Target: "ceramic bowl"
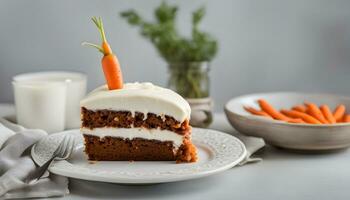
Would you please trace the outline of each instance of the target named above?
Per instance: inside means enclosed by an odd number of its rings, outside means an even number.
[[[341,123],[330,125],[325,124],[321,125],[307,124],[293,124],[253,115],[247,112],[243,108],[243,106],[250,106],[258,108],[257,100],[261,98],[265,99],[277,109],[286,108],[290,108],[295,105],[300,104],[306,101],[313,102],[318,105],[325,104],[329,105],[332,110],[339,104],[343,104],[350,110],[350,98],[348,97],[325,94],[296,93],[292,92],[281,92],[279,93],[273,93],[255,94],[238,97],[230,100],[225,106],[225,112],[229,121],[234,128],[243,134],[263,138],[268,143],[275,146],[289,149],[317,151],[340,149],[350,147],[350,123]]]

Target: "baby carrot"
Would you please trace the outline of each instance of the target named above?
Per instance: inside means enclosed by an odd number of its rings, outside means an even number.
[[[116,56],[112,51],[110,46],[107,41],[106,38],[103,25],[101,18],[93,17],[92,20],[94,22],[98,29],[101,35],[102,41],[102,45],[100,46],[95,44],[84,42],[83,45],[88,45],[98,49],[104,55],[101,62],[106,81],[108,86],[109,90],[119,89],[123,88],[123,82],[122,73],[120,67],[120,65]]]
[[[252,108],[253,107],[244,106],[244,108],[246,111],[251,113],[252,114],[266,117],[271,118],[273,118],[265,112],[263,111]]]
[[[332,124],[336,123],[336,121],[328,106],[329,105],[322,105],[321,104],[320,109],[324,116],[330,124]]]
[[[290,120],[290,118],[284,115],[272,107],[267,101],[263,99],[259,99],[258,102],[262,110],[266,112],[268,114],[275,119],[280,120],[286,121]]]
[[[328,122],[323,115],[321,111],[316,104],[307,102],[305,104],[307,107],[307,114],[308,114],[315,118],[319,121],[324,124],[328,124]]]
[[[297,105],[293,107],[292,106],[292,110],[298,111],[301,112],[306,112],[306,109],[304,105]]]
[[[295,123],[305,123],[304,120],[303,120],[299,118],[292,118],[286,122]]]
[[[346,109],[344,105],[340,104],[341,105],[338,105],[333,113],[334,119],[335,117],[336,122],[341,122],[342,119],[344,115],[345,111],[345,109]]]
[[[309,115],[308,114],[293,110],[288,110],[282,109],[281,112],[287,116],[289,117],[296,118],[300,118],[307,123],[316,124],[320,124],[322,123],[313,117]]]
[[[350,121],[350,115],[346,114],[345,116],[344,114],[343,122],[345,123],[349,123]]]

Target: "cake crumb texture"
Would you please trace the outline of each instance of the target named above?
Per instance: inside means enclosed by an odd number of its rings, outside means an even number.
[[[85,146],[85,152],[88,156],[89,160],[94,161],[172,161],[176,160],[177,163],[188,162],[195,162],[197,159],[196,150],[193,144],[192,144],[187,138],[177,151],[175,148],[172,141],[168,141],[148,140],[140,138],[128,139],[119,138],[115,137],[108,137],[100,138],[96,136],[88,135],[84,134]]]
[[[168,130],[176,133],[182,135],[187,135],[191,133],[191,128],[188,119],[181,123],[175,120],[173,117],[165,115],[164,117],[151,113],[146,114],[139,112],[135,112],[134,117],[130,111],[124,111],[102,110],[98,110],[94,111],[82,107],[81,110],[82,127],[88,128],[90,129],[106,127],[122,128],[143,127],[149,129],[155,129]]]

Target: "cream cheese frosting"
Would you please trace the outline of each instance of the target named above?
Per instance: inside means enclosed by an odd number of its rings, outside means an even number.
[[[84,107],[90,110],[98,110],[105,109],[119,111],[129,111],[134,114],[136,112],[141,112],[145,114],[152,113],[162,116],[167,115],[172,117],[180,122],[190,118],[191,109],[187,101],[178,94],[171,90],[154,85],[148,82],[140,83],[137,82],[133,83],[125,83],[122,89],[114,90],[108,90],[107,84],[99,87],[87,95],[87,97],[80,102],[81,107]]]
[[[140,138],[150,140],[167,141],[173,142],[175,149],[179,148],[182,144],[185,136],[166,130],[155,129],[137,128],[119,128],[117,129],[113,128],[109,128],[103,127],[105,128],[95,128],[91,130],[92,129],[86,128],[81,128],[81,131],[83,134],[96,136],[102,138],[108,136],[113,137],[117,137],[125,139],[129,139],[131,140],[135,138]]]

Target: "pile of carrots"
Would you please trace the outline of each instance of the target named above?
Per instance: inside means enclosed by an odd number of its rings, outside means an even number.
[[[294,106],[290,109],[285,109],[277,110],[264,99],[260,99],[257,101],[261,109],[261,110],[256,109],[252,107],[244,106],[244,109],[248,112],[252,114],[267,117],[272,119],[279,120],[291,123],[297,123],[320,124],[325,124],[346,123],[350,123],[350,115],[346,113],[346,107],[341,104],[337,106],[332,113],[328,105],[324,105],[318,106],[314,103],[310,102],[306,102],[302,104]]]

